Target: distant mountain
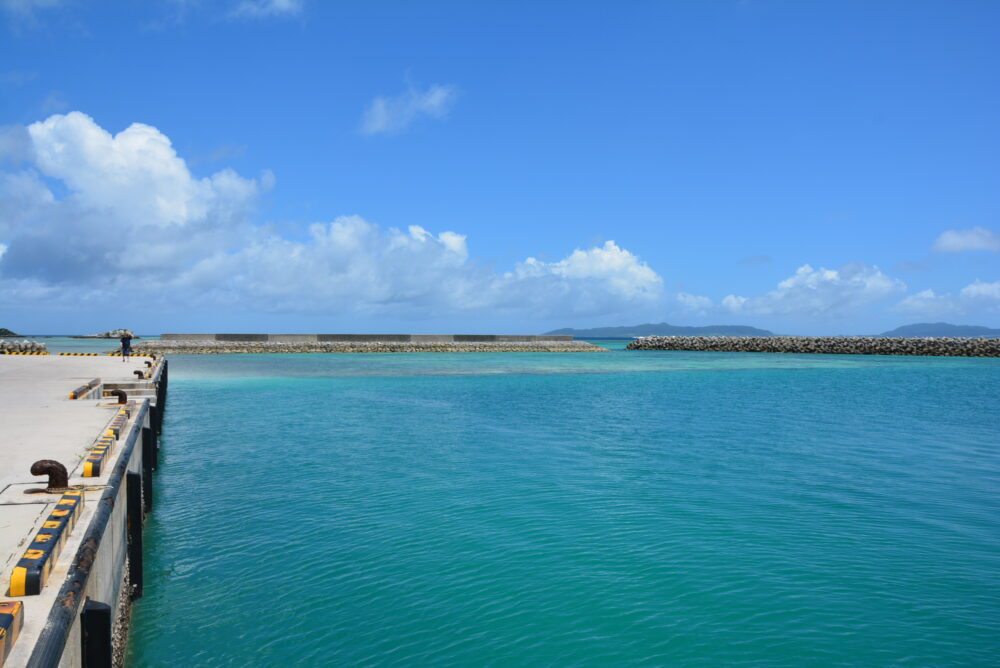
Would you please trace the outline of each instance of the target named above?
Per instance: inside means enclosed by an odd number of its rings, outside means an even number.
[[[657,324],[641,324],[632,326],[602,327],[584,329],[562,328],[545,333],[551,335],[571,335],[577,338],[628,338],[653,335],[670,336],[774,336],[773,332],[748,326],[732,325],[712,325],[700,327],[684,326],[676,326],[665,323]]]
[[[8,329],[4,328],[0,328],[0,336],[12,337],[15,336],[21,336]]]
[[[941,322],[937,323],[921,323],[902,326],[878,335],[882,337],[957,337],[980,338],[1000,338],[1000,329],[989,328],[982,326],[956,325]]]

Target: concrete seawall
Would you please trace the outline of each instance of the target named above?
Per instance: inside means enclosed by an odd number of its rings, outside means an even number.
[[[160,431],[168,386],[167,360],[136,357],[126,361],[105,356],[0,357],[0,404],[10,411],[0,425],[0,451],[5,465],[0,471],[0,559],[3,563],[0,608],[18,613],[4,633],[0,663],[9,666],[122,666],[132,602],[143,595],[143,519],[153,507],[153,473],[157,467]],[[49,481],[36,477],[48,473]]]
[[[583,341],[575,341],[571,336],[549,335],[428,335],[403,334],[163,334],[159,341],[140,341],[132,345],[137,352],[204,354],[248,353],[319,353],[452,352],[601,352],[605,349]]]
[[[161,335],[161,341],[237,342],[319,343],[342,342],[360,343],[365,342],[423,343],[522,342],[541,342],[572,341],[574,337],[567,335],[526,335],[440,334],[429,335],[421,334],[179,334],[170,333]]]
[[[945,356],[978,357],[1000,357],[1000,339],[964,338],[892,338],[870,337],[710,337],[650,336],[638,338],[627,345],[627,350],[656,350],[825,354]]]

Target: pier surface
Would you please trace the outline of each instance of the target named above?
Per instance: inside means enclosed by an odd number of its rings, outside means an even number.
[[[80,641],[78,634],[80,595],[110,605],[113,611],[119,612],[125,557],[122,546],[125,503],[116,508],[119,495],[124,499],[123,474],[142,471],[142,430],[149,429],[151,408],[157,401],[156,384],[166,361],[134,357],[128,360],[108,356],[0,355],[0,504],[0,602],[20,603],[23,619],[19,634],[7,633],[4,659],[0,653],[0,665],[48,665],[39,656],[78,666]],[[67,504],[65,492],[25,493],[30,489],[45,489],[49,478],[30,474],[33,462],[52,459],[67,469],[69,489],[82,497],[75,519],[60,535],[48,534],[55,512]],[[39,543],[58,544],[47,560],[40,591],[22,593],[15,581],[24,576],[15,574]],[[86,477],[85,459],[93,456],[112,427],[118,435],[108,443],[106,459]],[[67,603],[63,586],[74,577],[81,588]],[[127,405],[118,404],[118,397],[103,397],[104,392],[119,389],[127,393]],[[53,623],[56,610],[63,609],[64,629]],[[90,542],[85,553],[83,546],[85,536]],[[87,564],[78,558],[87,553]],[[70,398],[77,391],[83,398]],[[106,503],[115,510],[101,509]]]
[[[99,402],[95,399],[72,400],[68,398],[70,392],[96,378],[109,381],[130,382],[136,379],[132,372],[143,364],[137,358],[129,363],[112,357],[12,356],[4,355],[0,357],[0,408],[4,416],[0,428],[0,456],[5,464],[0,471],[0,489],[17,482],[37,482],[44,479],[31,476],[28,468],[38,459],[51,459],[61,462],[70,472],[76,467],[87,447],[101,428],[110,420],[112,407],[96,410],[96,403],[110,403],[107,399]]]

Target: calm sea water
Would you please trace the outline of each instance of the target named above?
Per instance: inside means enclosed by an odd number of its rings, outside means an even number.
[[[604,354],[470,354],[174,356],[155,508],[146,529],[146,595],[135,607],[129,657],[136,666],[363,665],[409,666],[826,665],[996,665],[1000,647],[1000,360],[616,351]]]
[[[120,343],[118,339],[80,339],[64,336],[42,335],[15,336],[18,341],[25,339],[46,344],[46,349],[52,354],[61,353],[106,353],[120,348]],[[159,340],[159,335],[141,336],[141,340]]]

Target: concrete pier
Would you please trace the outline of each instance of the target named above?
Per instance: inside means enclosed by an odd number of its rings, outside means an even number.
[[[0,644],[0,664],[7,666],[84,666],[106,657],[115,665],[121,665],[131,601],[142,594],[142,516],[153,507],[153,481],[159,430],[166,398],[167,364],[165,359],[82,356],[0,356],[0,453],[3,463],[0,476],[0,610],[16,610]],[[57,490],[29,493],[47,488],[49,477],[32,475],[32,470],[55,472]],[[57,483],[60,465],[69,479]],[[107,635],[100,632],[103,622],[109,623]]]

